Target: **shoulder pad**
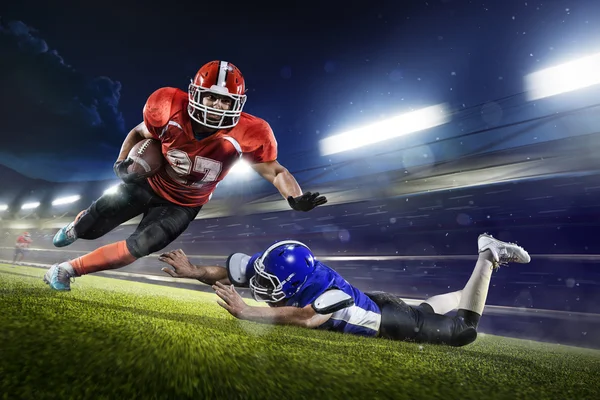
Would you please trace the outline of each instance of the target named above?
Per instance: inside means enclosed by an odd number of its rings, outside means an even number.
[[[144,119],[146,123],[154,127],[164,127],[169,121],[172,114],[172,108],[173,102],[178,93],[179,89],[168,87],[161,88],[152,93],[148,98],[143,111]]]
[[[269,124],[263,120],[258,118],[254,118],[248,122],[248,125],[246,126],[242,140],[242,148],[244,153],[252,153],[246,157],[252,164],[272,161],[277,159],[277,141]]]
[[[319,314],[329,314],[354,305],[354,301],[352,297],[341,290],[337,289],[333,289],[325,292],[315,299],[312,304],[312,308]]]

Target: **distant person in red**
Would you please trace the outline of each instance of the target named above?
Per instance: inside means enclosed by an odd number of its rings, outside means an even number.
[[[13,263],[21,262],[22,261],[27,250],[32,242],[31,236],[30,236],[29,232],[25,232],[17,238],[15,245],[15,250],[13,259]]]

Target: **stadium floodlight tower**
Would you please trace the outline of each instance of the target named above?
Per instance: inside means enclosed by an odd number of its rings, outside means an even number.
[[[81,197],[82,196],[76,195],[71,195],[73,196],[69,196],[58,198],[52,201],[52,206],[58,206],[62,205],[71,204],[78,201]]]
[[[386,140],[425,130],[447,123],[450,119],[450,115],[446,104],[439,104],[403,114],[372,124],[339,134],[333,135],[321,140],[319,143],[321,156],[324,156],[351,150],[366,146]]]
[[[557,95],[595,85],[600,83],[600,53],[574,60],[569,62],[545,69],[527,75],[524,77],[528,100],[535,100]]]
[[[27,202],[29,203],[25,203],[21,206],[21,210],[32,210],[37,208],[40,206],[40,202]]]

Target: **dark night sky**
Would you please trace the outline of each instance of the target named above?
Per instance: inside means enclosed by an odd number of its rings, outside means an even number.
[[[244,74],[249,90],[246,111],[266,119],[272,125],[280,145],[280,161],[291,169],[318,164],[317,141],[327,135],[340,132],[356,124],[365,124],[409,109],[445,102],[470,105],[521,92],[524,74],[579,56],[600,51],[600,2],[587,0],[569,1],[462,1],[456,0],[347,2],[325,0],[318,2],[263,3],[253,2],[187,2],[155,3],[59,1],[49,2],[9,2],[0,8],[0,39],[1,131],[0,162],[27,175],[53,180],[112,178],[112,165],[126,132],[141,120],[141,111],[147,96],[162,85],[184,88],[200,66],[213,59],[224,59],[237,65]]]

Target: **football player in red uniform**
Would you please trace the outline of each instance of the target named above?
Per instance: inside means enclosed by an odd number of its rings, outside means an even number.
[[[327,202],[326,198],[318,193],[303,193],[294,177],[277,160],[277,143],[269,124],[265,121],[242,111],[246,101],[245,81],[239,69],[227,61],[213,61],[202,66],[189,86],[188,93],[175,88],[160,88],[149,96],[143,111],[143,122],[131,130],[125,139],[114,167],[116,175],[123,180],[115,194],[103,195],[54,236],[53,242],[56,247],[66,246],[78,239],[95,240],[121,224],[142,213],[143,217],[134,233],[125,240],[101,247],[81,257],[51,266],[43,280],[56,290],[70,290],[70,279],[82,275],[125,266],[140,258],[162,249],[182,234],[201,209],[210,199],[217,185],[240,158],[247,160],[260,175],[275,186],[295,211],[308,211]],[[136,174],[128,173],[128,166],[133,162],[127,156],[134,145],[145,138],[157,139],[161,142],[163,155],[167,162],[159,172],[147,179],[141,179]]]
[[[13,263],[21,262],[22,261],[27,250],[32,242],[31,236],[29,232],[25,232],[17,238],[15,245],[15,250],[13,258]]]

